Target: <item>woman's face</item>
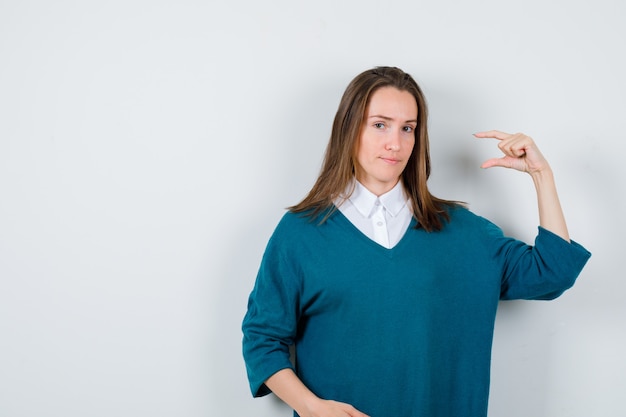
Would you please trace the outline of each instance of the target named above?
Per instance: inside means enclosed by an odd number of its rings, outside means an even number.
[[[356,163],[355,172],[357,180],[373,193],[379,196],[392,189],[397,183],[401,174],[406,166],[414,146],[418,111],[416,101],[412,94],[406,91],[401,91],[393,87],[383,87],[372,93],[366,112],[356,152]]]

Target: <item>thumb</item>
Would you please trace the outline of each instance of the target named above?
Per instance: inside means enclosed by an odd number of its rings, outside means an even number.
[[[499,158],[493,158],[486,161],[481,165],[481,168],[501,167],[513,169],[521,171],[526,171],[525,167],[524,162],[521,158],[517,158],[508,156],[506,156]]]
[[[481,168],[485,169],[498,166],[500,167],[504,167],[508,166],[505,162],[506,157],[502,157],[504,158],[492,158],[485,161],[481,164]]]

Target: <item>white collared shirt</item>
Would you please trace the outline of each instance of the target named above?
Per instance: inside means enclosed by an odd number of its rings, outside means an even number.
[[[340,198],[335,203],[346,218],[365,235],[382,246],[389,249],[394,247],[401,239],[410,225],[412,217],[409,201],[406,197],[401,181],[388,192],[378,197],[359,182],[355,180],[354,190],[348,198]],[[347,191],[353,188],[351,184]]]

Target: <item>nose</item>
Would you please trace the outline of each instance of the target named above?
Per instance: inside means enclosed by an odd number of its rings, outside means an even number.
[[[401,137],[401,132],[395,130],[391,132],[390,132],[387,143],[386,144],[386,149],[392,151],[399,151],[400,149]]]

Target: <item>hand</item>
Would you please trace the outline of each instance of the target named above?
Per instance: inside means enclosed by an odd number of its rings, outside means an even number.
[[[493,129],[492,131],[480,132],[473,135],[478,138],[493,138],[499,140],[498,146],[505,156],[500,158],[492,158],[482,163],[481,168],[488,168],[497,166],[514,169],[519,171],[526,172],[532,175],[539,172],[550,169],[549,165],[547,161],[540,152],[532,138],[521,133],[513,134],[504,133]]]
[[[330,400],[320,400],[310,407],[309,412],[306,416],[309,417],[370,417],[348,404]]]

